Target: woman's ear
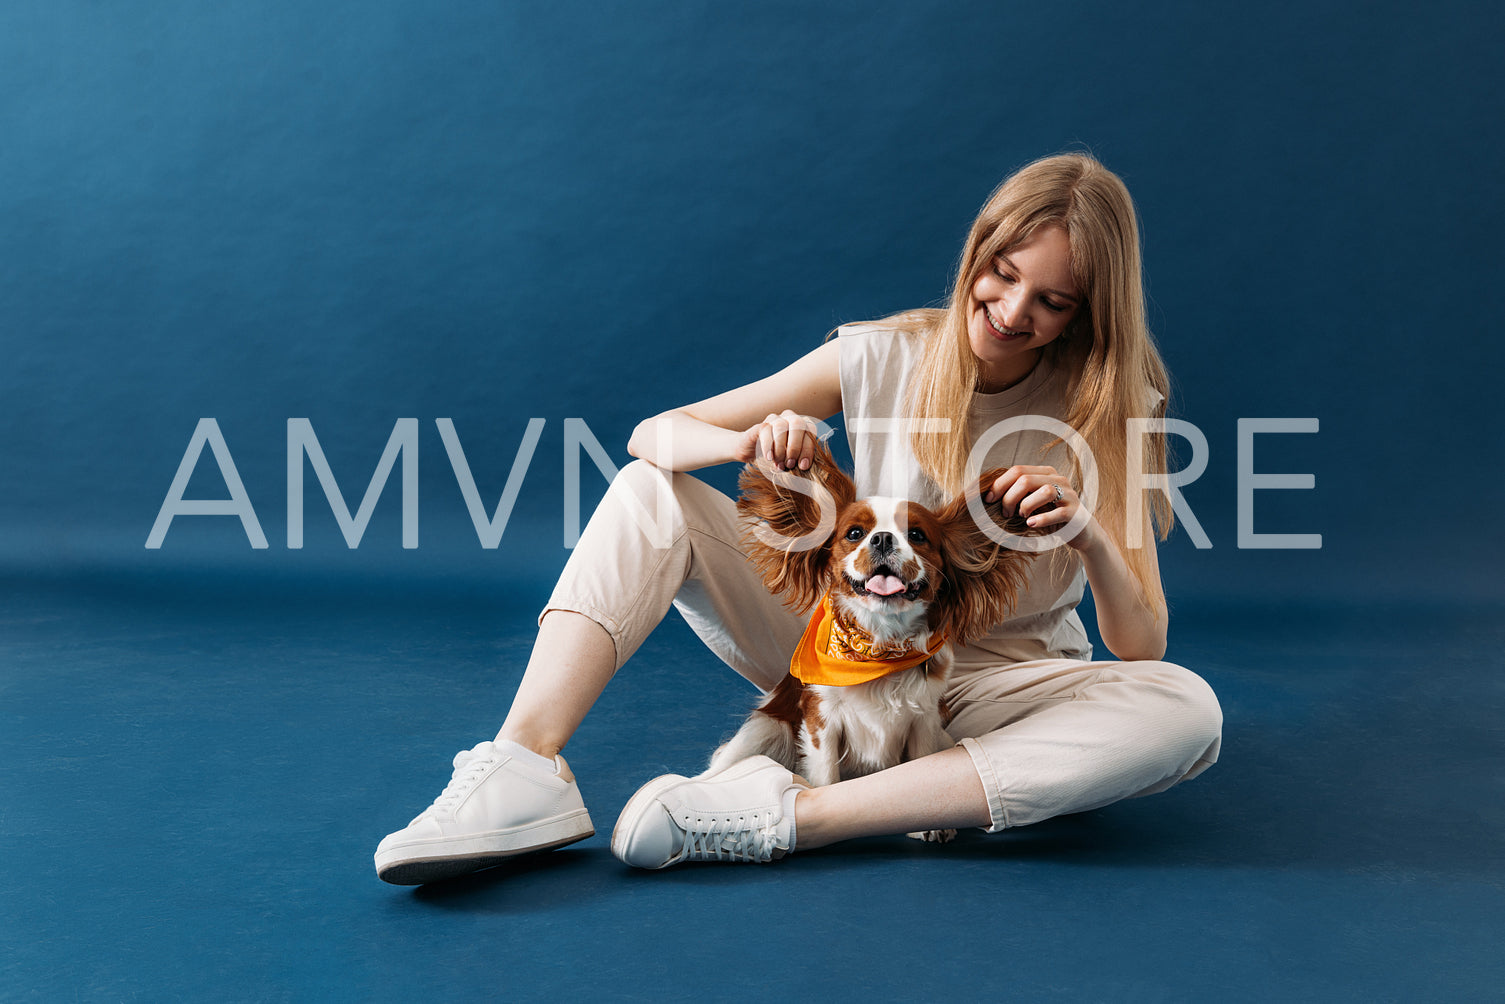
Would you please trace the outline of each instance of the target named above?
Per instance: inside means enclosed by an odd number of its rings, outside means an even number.
[[[819,443],[809,471],[786,471],[763,459],[746,464],[739,478],[740,497],[736,508],[747,519],[742,541],[771,593],[782,596],[786,604],[800,611],[812,607],[824,592],[832,541],[840,512],[855,499],[855,487],[849,476],[839,468],[825,443]]]

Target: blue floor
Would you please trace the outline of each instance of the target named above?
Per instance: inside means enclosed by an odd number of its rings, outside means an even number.
[[[0,851],[12,877],[0,897],[0,999],[10,1000],[572,1000],[576,999],[1459,1000],[1500,999],[1505,987],[1505,673],[1501,611],[1178,605],[1170,657],[1201,672],[1221,695],[1227,720],[1222,764],[1170,793],[991,837],[974,832],[943,848],[889,837],[806,853],[767,867],[689,866],[663,873],[632,873],[608,854],[609,831],[626,797],[651,775],[694,768],[738,719],[753,694],[672,619],[619,676],[568,752],[599,831],[590,841],[466,880],[414,890],[383,885],[371,869],[375,842],[423,807],[446,782],[453,752],[495,732],[525,657],[541,591],[419,593],[403,588],[158,581],[127,577],[0,583]]]

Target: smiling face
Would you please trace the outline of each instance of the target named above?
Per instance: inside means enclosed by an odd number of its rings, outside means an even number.
[[[990,392],[1001,390],[1024,378],[1035,365],[1041,348],[1060,337],[1080,309],[1083,297],[1072,274],[1069,239],[1064,229],[1047,225],[991,261],[973,285],[968,320],[969,345],[979,362],[980,390]]]

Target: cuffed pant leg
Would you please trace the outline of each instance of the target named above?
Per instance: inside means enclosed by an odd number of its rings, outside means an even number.
[[[770,594],[740,546],[741,528],[733,499],[688,474],[668,472],[640,460],[623,467],[585,528],[540,618],[551,610],[571,610],[602,624],[616,646],[616,667],[620,669],[674,605],[717,656],[764,691],[772,688],[787,672],[789,658],[802,633],[804,621]]]
[[[970,754],[987,793],[992,823],[988,832],[1100,807],[1122,799],[1156,793],[1196,776],[1217,761],[1223,713],[1212,690],[1199,676],[1170,662],[1083,662],[1051,660],[965,674],[950,699],[954,714],[948,730]]]

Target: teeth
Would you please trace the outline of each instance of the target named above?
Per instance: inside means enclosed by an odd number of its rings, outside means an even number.
[[[1008,336],[1016,336],[1023,335],[1025,332],[1020,332],[1012,331],[1003,327],[996,322],[985,304],[984,307],[985,317],[992,328],[1001,335]]]

